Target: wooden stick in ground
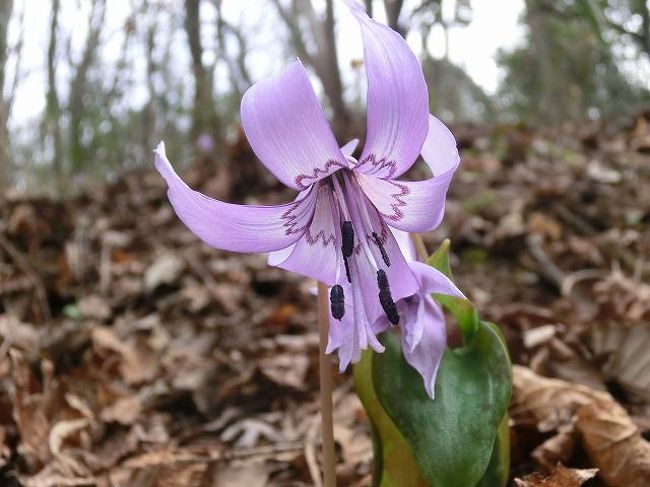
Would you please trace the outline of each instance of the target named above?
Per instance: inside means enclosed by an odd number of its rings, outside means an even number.
[[[335,458],[335,447],[333,431],[332,378],[330,357],[325,352],[328,339],[329,315],[327,286],[319,281],[318,286],[318,314],[320,346],[319,362],[321,415],[322,423],[321,431],[322,436],[323,480],[323,487],[336,487]]]

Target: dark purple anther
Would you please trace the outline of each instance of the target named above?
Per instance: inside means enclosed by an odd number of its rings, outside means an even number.
[[[379,301],[390,323],[396,326],[399,322],[399,314],[393,300],[385,271],[381,269],[377,271],[377,281],[379,289]]]
[[[345,258],[348,258],[352,256],[354,249],[354,230],[351,221],[344,221],[342,225],[342,248],[341,246],[342,253]]]
[[[383,260],[388,267],[390,267],[390,260],[388,255],[386,251],[380,238],[376,232],[372,232],[372,236],[374,240],[380,251]]]
[[[337,285],[332,286],[330,293],[330,302],[331,314],[335,319],[339,320],[343,317],[345,312],[344,299],[344,293],[343,289],[341,285],[335,284]]]

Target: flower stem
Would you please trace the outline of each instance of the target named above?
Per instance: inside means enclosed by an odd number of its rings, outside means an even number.
[[[319,364],[320,386],[321,419],[323,482],[323,487],[336,487],[335,458],[335,446],[333,433],[332,376],[330,356],[325,353],[328,339],[329,316],[327,287],[324,283],[318,282],[318,313],[320,352]]]
[[[411,233],[410,235],[416,249],[419,258],[421,262],[426,262],[429,256],[428,252],[424,243],[424,241],[421,235],[415,233]]]

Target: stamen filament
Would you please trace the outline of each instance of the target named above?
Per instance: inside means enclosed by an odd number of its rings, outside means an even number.
[[[372,236],[374,240],[380,251],[383,260],[388,267],[390,267],[390,261],[389,257],[379,236],[376,232],[372,232]]]

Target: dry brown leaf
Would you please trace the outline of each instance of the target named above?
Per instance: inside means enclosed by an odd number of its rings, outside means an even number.
[[[546,239],[551,241],[559,239],[562,233],[562,229],[558,222],[544,213],[536,212],[529,216],[528,222],[528,232],[540,235]]]
[[[644,439],[624,408],[612,400],[607,402],[595,402],[583,407],[578,411],[577,422],[577,428],[581,432],[584,446],[593,462],[600,468],[600,475],[609,486],[634,487],[646,487],[650,485],[650,444]]]
[[[547,471],[552,471],[554,466],[560,463],[565,463],[569,461],[574,451],[576,440],[573,431],[573,424],[568,428],[561,428],[567,431],[562,431],[545,441],[534,450],[531,455],[539,465],[545,467]]]
[[[108,349],[121,355],[120,372],[125,381],[131,384],[135,384],[153,379],[156,375],[158,371],[159,365],[157,354],[145,343],[141,341],[137,341],[133,344],[122,340],[110,329],[106,327],[95,327],[92,332],[92,340],[96,347]]]
[[[263,461],[255,460],[247,460],[245,461],[239,461],[216,466],[212,485],[215,487],[266,487],[269,476],[269,470]]]
[[[262,374],[272,381],[279,385],[289,387],[300,390],[305,388],[306,383],[305,379],[309,365],[309,359],[306,355],[290,353],[272,356],[259,361],[259,367]]]
[[[538,375],[526,367],[515,365],[513,369],[513,403],[511,412],[515,420],[522,420],[531,419],[536,422],[540,431],[553,431],[563,424],[571,423],[574,416],[579,407],[591,403],[596,400],[610,400],[611,396],[606,393],[594,390],[589,387],[557,379],[550,379]]]
[[[111,315],[111,309],[109,303],[103,298],[95,294],[91,294],[80,299],[77,304],[80,314],[85,318],[100,320],[107,320]]]
[[[599,469],[575,469],[567,468],[559,463],[553,470],[550,476],[544,477],[537,473],[528,476],[523,479],[515,479],[515,483],[517,487],[581,487],[586,481],[595,477]]]
[[[134,424],[142,412],[142,405],[139,397],[135,396],[130,396],[119,399],[102,410],[100,417],[102,421],[111,422],[117,422],[126,425]]]
[[[89,420],[85,418],[80,418],[80,419],[60,421],[54,424],[49,433],[48,442],[49,448],[53,455],[60,455],[64,441],[70,436],[81,430],[90,424]]]
[[[572,383],[557,379],[550,379],[539,376],[526,367],[513,366],[513,417],[516,421],[535,420],[539,431],[554,431],[561,427],[563,432],[570,433],[573,423],[581,435],[582,444],[607,485],[613,487],[647,487],[650,483],[650,443],[643,439],[638,429],[624,408],[617,403],[610,394],[594,390],[582,385]]]
[[[13,414],[21,439],[19,449],[29,463],[35,463],[43,461],[49,457],[48,438],[51,423],[45,413],[45,404],[48,400],[44,395],[32,393],[31,387],[34,380],[29,364],[21,353],[14,349],[9,352],[12,360],[14,381],[16,387],[13,408]]]
[[[598,360],[604,362],[602,369],[608,379],[614,380],[632,397],[650,402],[650,356],[647,352],[650,346],[650,326],[643,324],[628,326],[623,326],[619,323],[594,326],[590,331],[592,348]]]
[[[146,269],[144,276],[144,282],[146,290],[150,292],[162,284],[172,284],[179,278],[185,267],[185,264],[181,258],[172,253],[164,253],[157,257],[155,261]]]

